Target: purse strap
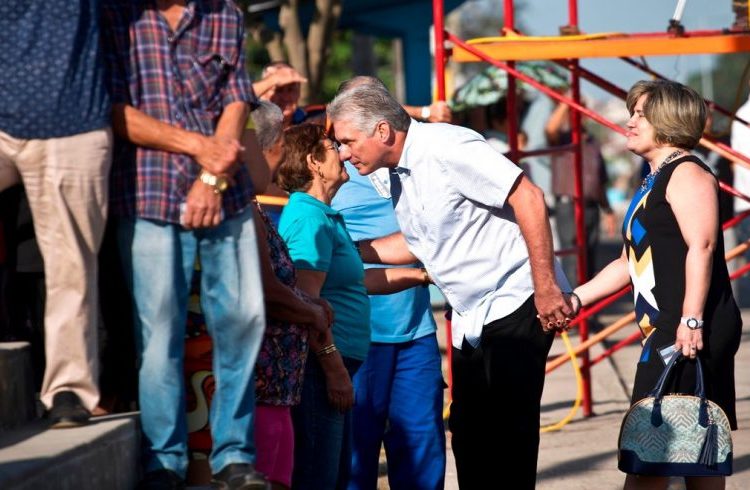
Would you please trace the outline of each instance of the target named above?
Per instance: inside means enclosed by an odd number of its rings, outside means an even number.
[[[688,359],[683,356],[681,352],[677,352],[665,367],[655,387],[648,395],[654,397],[653,409],[651,416],[651,422],[653,426],[657,427],[661,425],[663,421],[661,410],[661,403],[663,398],[667,380],[678,362],[683,359]],[[705,391],[702,364],[699,358],[696,356],[696,383],[694,395],[701,400],[699,411],[699,424],[703,427],[707,427],[710,422],[708,412],[708,404],[705,395]]]

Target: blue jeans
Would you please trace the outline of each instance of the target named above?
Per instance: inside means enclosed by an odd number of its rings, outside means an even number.
[[[445,431],[442,416],[444,386],[441,369],[441,359],[435,333],[412,341],[400,343],[372,343],[365,361],[354,377],[355,401],[352,415],[354,436],[351,477],[348,490],[375,490],[377,485],[381,444],[385,445],[389,484],[391,489],[428,490],[443,489],[446,461],[445,446]]]
[[[330,490],[346,488],[351,466],[351,443],[352,439],[351,410],[343,414],[328,403],[325,375],[315,355],[311,353],[307,359],[300,404],[292,408],[292,413],[295,436],[294,468],[292,482],[292,487],[296,490]],[[350,376],[353,377],[362,361],[344,357],[344,363]]]
[[[145,470],[169,469],[185,476],[188,462],[186,409],[183,365],[188,297],[196,255],[200,254],[202,270],[201,305],[213,344],[213,372],[216,385],[210,412],[213,446],[209,462],[214,473],[231,463],[255,463],[253,423],[254,401],[253,369],[265,326],[264,308],[255,230],[251,210],[246,210],[215,227],[191,231],[177,225],[143,219],[124,220],[118,227],[118,238],[126,279],[133,296],[136,343],[139,365],[139,393]]]

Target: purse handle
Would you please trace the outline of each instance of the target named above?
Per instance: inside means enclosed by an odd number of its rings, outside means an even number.
[[[653,409],[651,416],[651,422],[653,426],[657,427],[661,425],[663,421],[661,410],[661,404],[668,378],[677,362],[682,359],[686,359],[681,352],[676,352],[665,367],[655,387],[648,395],[654,397]],[[708,405],[705,394],[704,382],[702,364],[699,358],[696,356],[696,377],[695,396],[700,398],[701,401],[699,411],[699,424],[703,427],[707,427],[710,422],[708,412]]]

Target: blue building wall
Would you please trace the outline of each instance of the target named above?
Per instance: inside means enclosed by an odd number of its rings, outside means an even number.
[[[339,24],[339,29],[351,29],[358,33],[378,37],[401,38],[403,51],[406,103],[412,105],[423,105],[431,102],[432,72],[433,58],[431,54],[429,42],[430,34],[429,29],[432,24],[432,0],[342,0],[342,13]],[[267,25],[271,26],[278,25],[277,12],[270,12],[264,16]],[[461,4],[464,0],[445,0],[445,13],[449,12]],[[311,16],[312,10],[302,13],[303,21]]]

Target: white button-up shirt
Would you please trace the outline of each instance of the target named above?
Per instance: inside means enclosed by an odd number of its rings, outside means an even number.
[[[478,133],[462,127],[438,123],[424,124],[413,120],[409,128],[400,160],[396,168],[391,170],[391,193],[398,222],[410,250],[423,264],[454,310],[452,321],[453,346],[460,349],[464,338],[473,346],[478,346],[484,325],[514,312],[534,293],[527,247],[511,208],[504,204],[522,169],[496,151]],[[561,269],[556,262],[558,282],[568,287]]]

